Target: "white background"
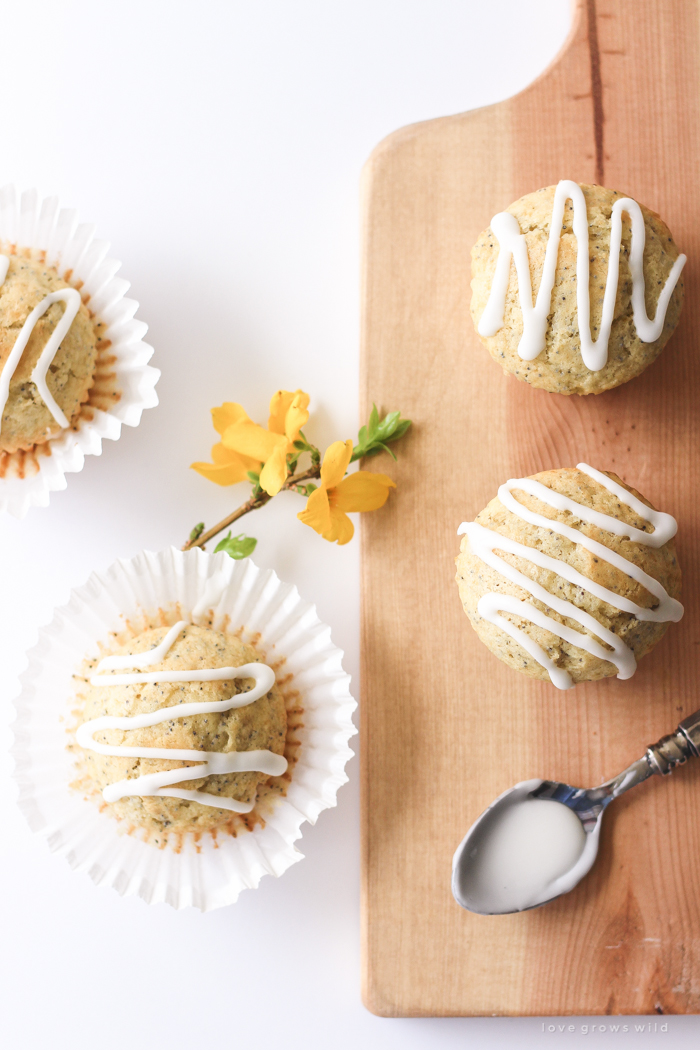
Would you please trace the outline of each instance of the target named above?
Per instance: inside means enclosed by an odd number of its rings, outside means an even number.
[[[23,521],[0,520],[2,722],[37,629],[90,573],[139,550],[181,544],[195,521],[215,522],[244,497],[236,490],[215,488],[187,468],[192,460],[206,458],[214,437],[208,409],[224,400],[240,401],[262,422],[276,387],[310,391],[313,413],[307,432],[320,445],[356,434],[358,371],[358,183],[361,166],[376,142],[401,125],[494,102],[522,89],[549,63],[565,39],[570,17],[567,0],[225,0],[7,2],[2,4],[0,180],[58,195],[109,240],[137,299],[161,370],[160,405],[69,480],[68,488]],[[17,811],[4,757],[0,851],[3,1045],[24,1049],[198,1047],[373,1048],[619,1045],[619,1041],[656,1038],[675,1046],[695,1046],[700,1021],[672,1017],[666,1036],[543,1034],[539,1019],[377,1019],[362,1008],[359,995],[358,760],[351,761],[339,805],[303,834],[304,860],[278,880],[267,878],[233,907],[203,916],[126,900],[74,873],[31,835]],[[332,547],[295,520],[301,501],[290,493],[245,523],[260,542],[254,560],[296,584],[332,628],[356,684],[358,669],[358,544]]]

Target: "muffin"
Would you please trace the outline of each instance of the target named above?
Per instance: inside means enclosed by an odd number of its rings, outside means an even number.
[[[72,424],[88,397],[95,375],[99,334],[79,294],[55,270],[29,255],[0,256],[0,278],[8,266],[0,288],[0,451],[12,453],[42,444]]]
[[[474,522],[464,523],[458,531],[464,535],[456,562],[458,588],[463,607],[480,639],[499,659],[530,677],[547,680],[564,690],[579,682],[614,676],[627,680],[634,674],[637,660],[653,649],[670,623],[680,620],[684,609],[677,600],[682,582],[673,540],[677,524],[670,515],[655,511],[649,502],[614,475],[580,464],[575,468],[562,468],[507,482]]]
[[[664,222],[656,214],[614,190],[565,181],[524,196],[494,217],[472,250],[471,315],[480,338],[504,372],[541,389],[564,394],[602,393],[639,375],[659,356],[679,321],[683,298],[682,268],[685,262]]]
[[[336,805],[337,792],[346,781],[355,706],[340,652],[312,605],[272,572],[226,554],[170,548],[118,560],[74,590],[30,650],[17,701],[13,753],[19,806],[34,832],[44,837],[49,848],[98,885],[147,901],[208,911],[234,903],[244,889],[256,888],[265,875],[279,876],[304,858],[299,846],[305,822],[315,824],[322,812]]]
[[[255,806],[259,787],[286,772],[287,717],[284,698],[275,683],[275,672],[263,662],[258,651],[235,636],[180,620],[171,627],[156,627],[140,632],[126,644],[114,647],[101,661],[89,661],[83,669],[84,685],[78,696],[76,742],[83,787],[118,818],[152,833],[205,832],[231,824],[234,814],[249,814]],[[234,669],[245,666],[249,674],[233,677]],[[176,760],[163,756],[172,750]],[[192,766],[199,775],[192,779]]]

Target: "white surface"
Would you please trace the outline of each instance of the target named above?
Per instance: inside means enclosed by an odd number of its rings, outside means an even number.
[[[362,163],[380,138],[403,124],[496,101],[525,86],[552,58],[567,34],[567,0],[306,0],[106,2],[3,4],[0,76],[3,101],[2,179],[54,193],[97,225],[128,273],[162,374],[159,406],[85,467],[45,510],[32,510],[24,523],[1,519],[3,696],[12,695],[25,650],[73,585],[120,557],[182,541],[196,520],[217,521],[237,498],[187,470],[213,443],[208,408],[226,399],[237,400],[262,419],[273,390],[301,386],[314,397],[309,434],[321,444],[356,433],[358,356],[358,178]],[[381,1020],[364,1011],[359,999],[358,858],[357,759],[335,809],[304,835],[305,860],[276,881],[269,878],[229,909],[205,916],[124,900],[73,873],[28,832],[6,789],[2,797],[2,1026],[5,1045],[30,1050],[243,1046],[402,1048],[567,1045],[618,1045],[623,1035],[542,1033],[540,1020]],[[334,548],[295,520],[298,501],[289,494],[245,523],[260,540],[255,561],[298,585],[303,598],[316,602],[355,678],[358,666],[358,544]],[[700,1028],[696,1019],[670,1018],[667,1042],[691,1046]],[[488,42],[499,35],[499,61]]]

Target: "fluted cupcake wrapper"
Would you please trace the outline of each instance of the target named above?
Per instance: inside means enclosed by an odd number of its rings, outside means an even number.
[[[356,731],[351,718],[356,705],[349,691],[350,678],[342,669],[342,652],[331,642],[330,629],[319,621],[314,607],[302,600],[295,586],[281,582],[272,570],[260,570],[249,560],[235,561],[223,552],[211,555],[195,549],[185,553],[172,548],[157,553],[142,552],[131,560],[118,560],[105,573],[94,573],[84,586],[73,591],[68,604],[57,609],[50,624],[40,631],[38,644],[30,651],[16,706],[14,757],[20,807],[32,829],[46,839],[51,850],[65,857],[73,869],[87,872],[97,885],[110,886],[122,895],[137,895],[149,903],[165,902],[176,908],[191,906],[207,911],[235,902],[242,888],[256,888],[264,874],[280,875],[303,856],[295,846],[305,820],[313,824],[323,810],[335,806],[338,788],[348,780],[344,767],[352,754],[347,742]],[[75,775],[74,758],[66,748],[74,675],[84,658],[99,655],[98,643],[109,644],[111,633],[126,629],[126,621],[175,609],[181,618],[204,623],[212,610],[214,628],[243,631],[243,641],[255,638],[269,663],[282,667],[286,688],[299,692],[304,724],[295,731],[300,744],[286,795],[266,800],[265,823],[235,836],[186,836],[179,853],[169,846],[161,849],[125,832],[122,824],[69,786]]]
[[[79,223],[76,211],[59,207],[56,196],[41,201],[34,189],[18,195],[13,185],[0,188],[0,252],[29,249],[43,254],[44,261],[80,292],[82,298],[96,319],[104,323],[103,339],[110,344],[98,358],[95,382],[89,398],[73,425],[30,452],[0,453],[0,509],[22,518],[31,506],[48,506],[51,491],[66,489],[66,474],[81,471],[86,455],[100,455],[104,439],[118,440],[123,425],[137,426],[144,409],[158,405],[155,387],[161,372],[148,365],[154,349],[142,340],[148,325],[134,317],[139,303],[126,297],[129,282],[115,276],[122,263],[107,257],[110,243],[95,238],[95,226]]]

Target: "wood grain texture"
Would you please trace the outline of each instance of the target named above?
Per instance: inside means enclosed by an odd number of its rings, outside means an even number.
[[[550,906],[516,916],[480,917],[459,909],[450,893],[451,855],[468,827],[494,797],[519,780],[540,775],[591,786],[616,773],[698,706],[700,560],[699,556],[700,332],[700,9],[696,0],[584,0],[577,9],[569,42],[555,64],[521,95],[498,105],[405,128],[381,143],[367,163],[364,182],[363,413],[375,401],[386,410],[397,408],[415,421],[397,465],[371,463],[393,474],[399,487],[382,512],[363,519],[362,710],[364,999],[371,1011],[385,1015],[700,1013],[700,764],[687,766],[663,782],[657,778],[618,801],[606,815],[600,856],[594,871],[575,891]],[[581,461],[617,472],[659,507],[677,516],[686,613],[629,682],[588,683],[565,695],[513,672],[482,647],[463,613],[454,581],[458,523],[474,518],[503,480]],[[494,214],[525,193],[562,179],[604,183],[659,211],[687,256],[685,305],[679,329],[658,361],[639,378],[602,396],[566,397],[531,388],[503,375],[476,336],[469,317],[469,249]]]

